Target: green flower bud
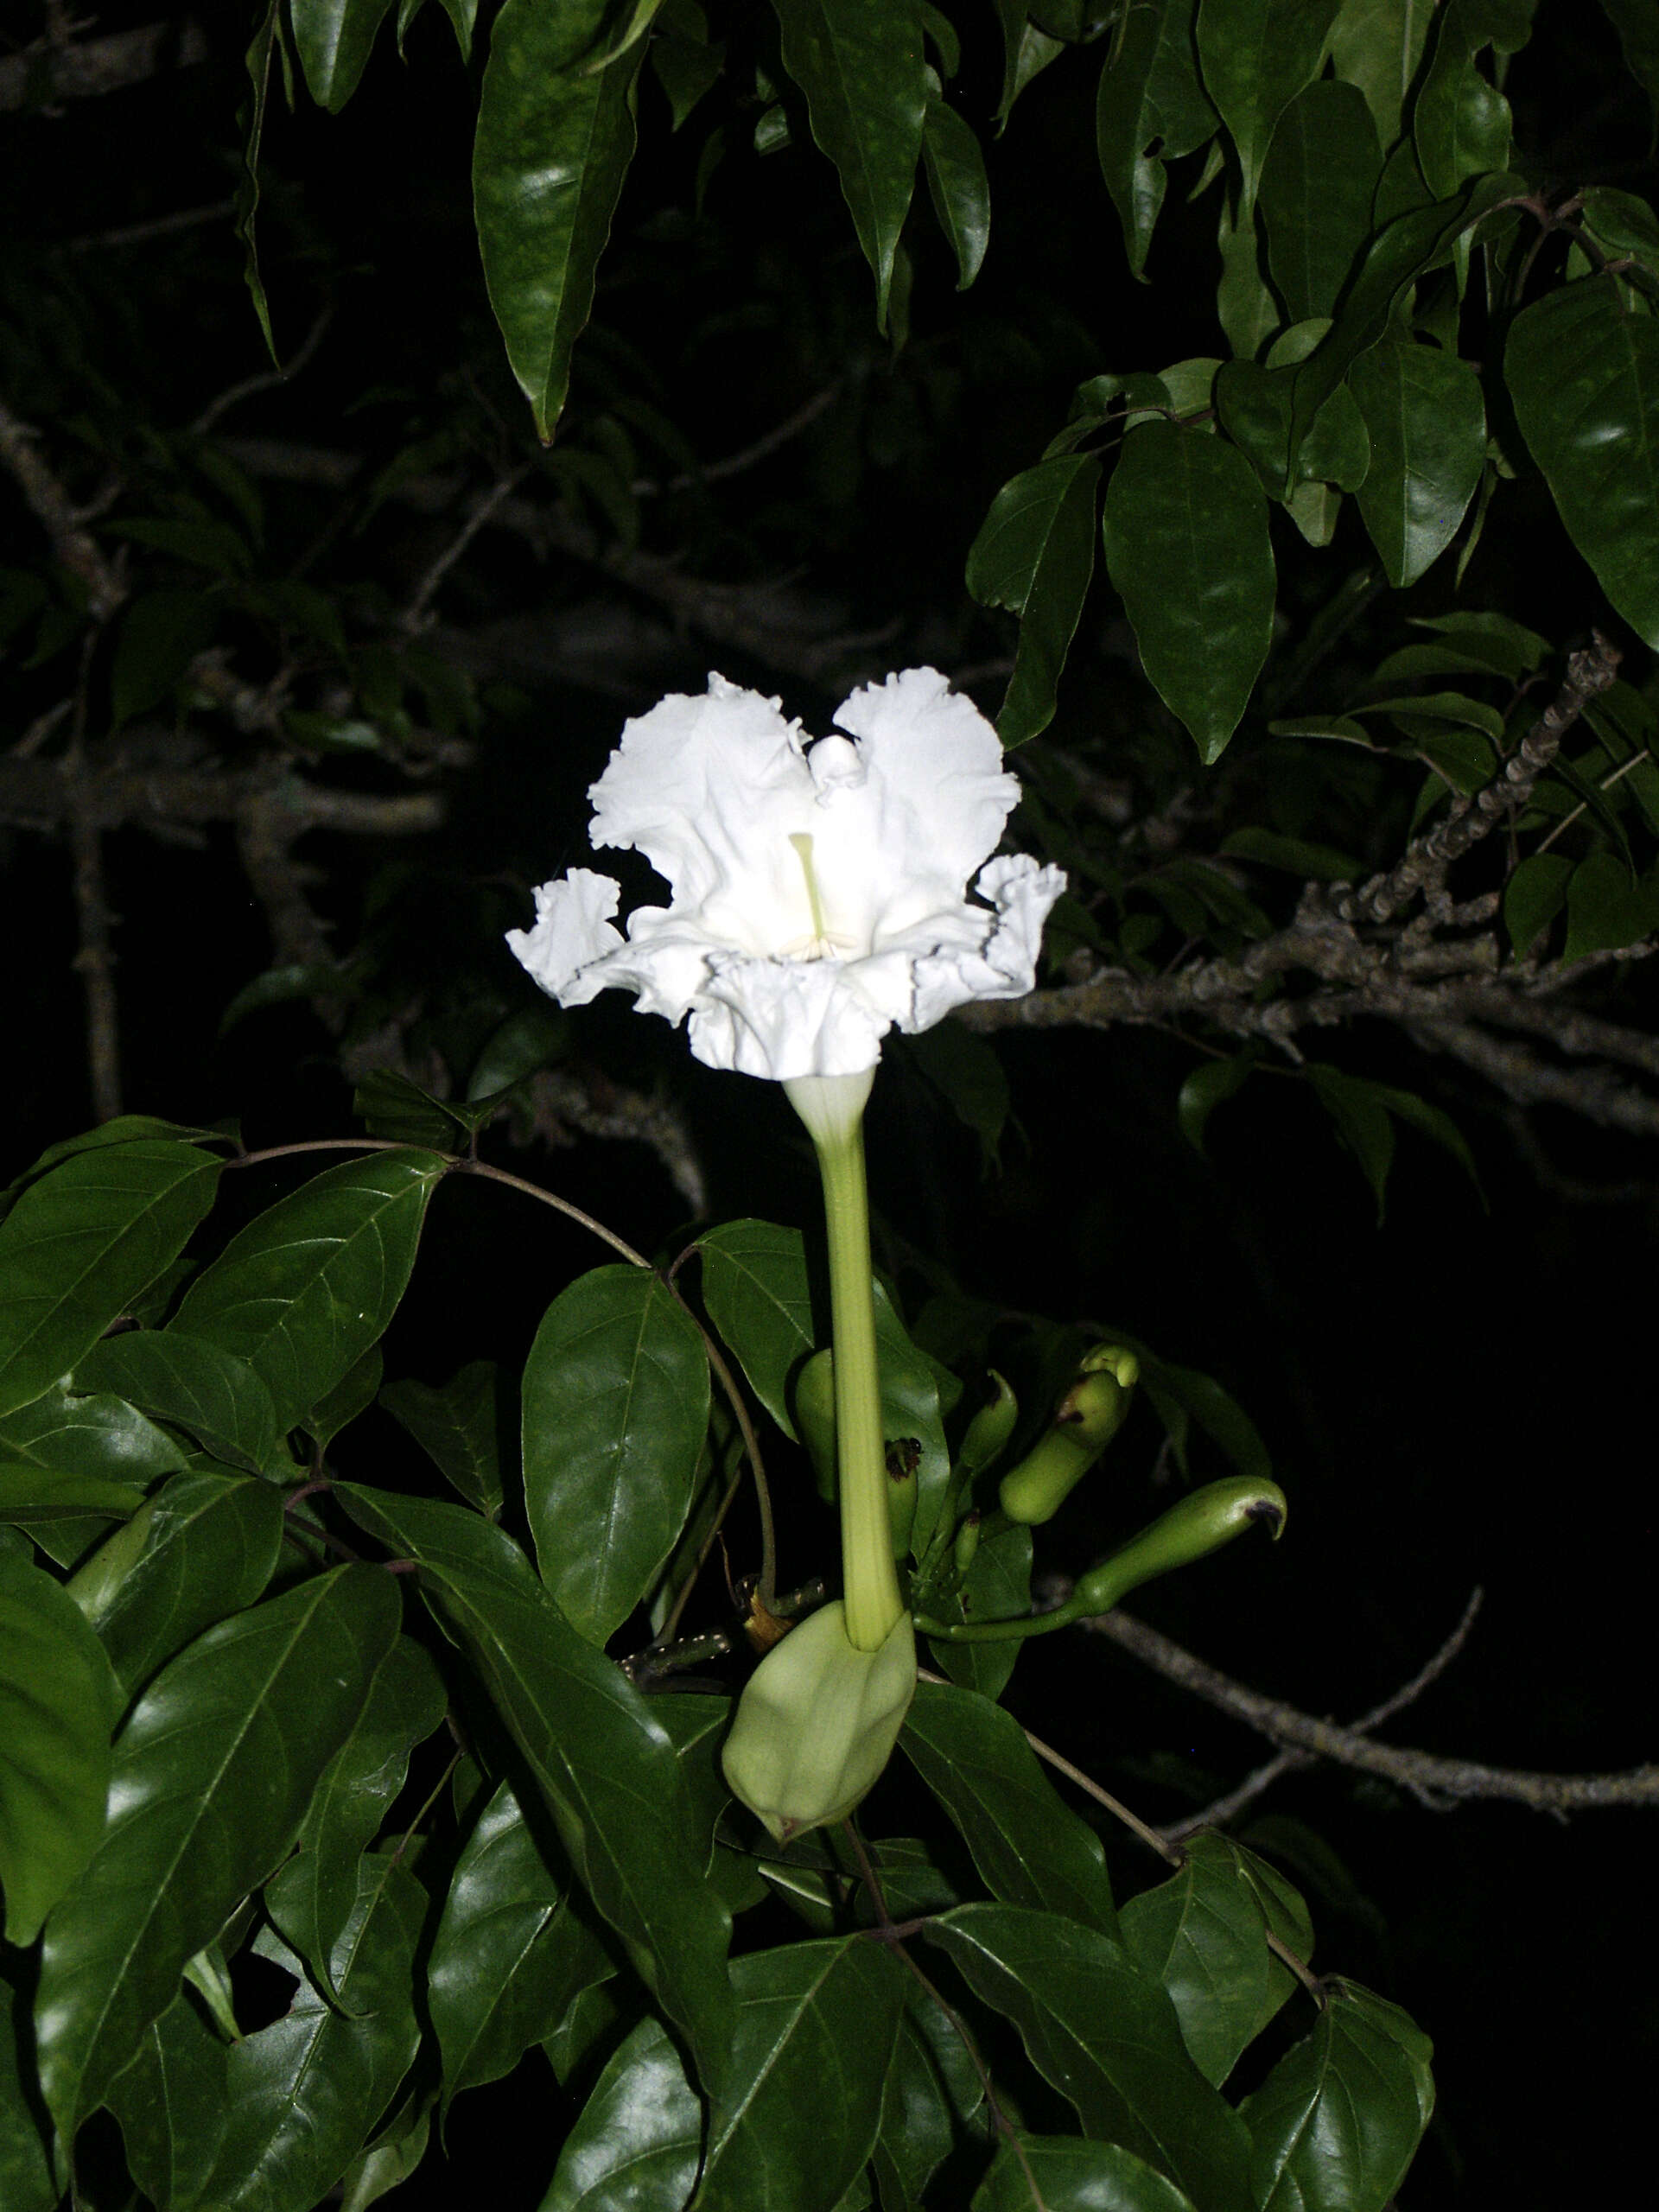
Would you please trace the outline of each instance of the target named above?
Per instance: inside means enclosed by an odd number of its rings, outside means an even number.
[[[145,1549],[157,1501],[153,1497],[145,1500],[125,1523],[116,1529],[70,1578],[65,1586],[90,1623],[96,1626],[112,1603],[117,1592]]]
[[[780,1845],[811,1827],[841,1821],[860,1802],[886,1767],[911,1702],[916,1682],[915,1639],[909,1618],[902,1615],[879,1648],[861,1651],[849,1639],[842,1601],[828,1603],[793,1629],[756,1668],[743,1692],[721,1755],[725,1778],[733,1793],[760,1819]]]
[[[1108,1612],[1138,1585],[1205,1556],[1259,1522],[1267,1524],[1275,1541],[1282,1532],[1288,1508],[1283,1492],[1272,1482],[1236,1477],[1210,1484],[1188,1496],[1077,1581],[1064,1611],[1072,1619]]]
[[[1113,1438],[1126,1419],[1139,1370],[1135,1355],[1122,1346],[1096,1346],[1080,1362],[1076,1378],[1056,1408],[1052,1425],[1026,1459],[1002,1478],[998,1501],[1008,1520],[1035,1526],[1050,1519]]]
[[[817,1491],[826,1503],[834,1503],[837,1495],[836,1459],[836,1429],[834,1389],[834,1351],[828,1348],[815,1352],[804,1363],[795,1378],[792,1396],[796,1427],[812,1468]]]
[[[1006,1445],[1017,1421],[1018,1402],[1007,1382],[996,1370],[988,1370],[988,1376],[995,1395],[973,1415],[963,1435],[957,1463],[964,1478],[969,1482],[994,1461]]]
[[[969,1512],[957,1529],[954,1541],[953,1564],[957,1578],[965,1577],[971,1566],[980,1541],[982,1516],[976,1510]]]

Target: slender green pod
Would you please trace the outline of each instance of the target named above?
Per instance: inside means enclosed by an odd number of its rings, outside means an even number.
[[[1090,1351],[1080,1363],[1074,1379],[1056,1408],[1052,1424],[1029,1454],[1002,1478],[998,1502],[1009,1521],[1038,1526],[1052,1517],[1118,1432],[1127,1416],[1140,1369],[1135,1354],[1124,1347],[1103,1344]]]

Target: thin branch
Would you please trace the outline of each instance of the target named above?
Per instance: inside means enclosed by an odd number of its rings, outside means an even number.
[[[628,488],[636,498],[658,497],[730,479],[756,466],[790,442],[825,413],[841,395],[844,380],[839,378],[813,395],[787,417],[747,445],[702,467],[677,474],[664,483],[646,477],[635,480]]]
[[[130,86],[170,69],[183,68],[207,59],[210,50],[206,31],[192,19],[175,22],[165,18],[142,27],[81,41],[62,43],[48,39],[18,54],[0,60],[0,112],[36,106],[50,109],[65,100],[95,97]]]
[[[112,250],[146,242],[214,222],[230,220],[237,211],[234,199],[226,199],[96,232],[81,235],[64,242],[62,251],[75,255],[94,251]]]
[[[39,433],[19,417],[0,398],[0,457],[17,481],[28,505],[48,534],[55,559],[84,583],[88,593],[88,612],[96,624],[105,621],[126,597],[126,588],[118,569],[79,523],[74,505],[62,484],[37,451]]]
[[[467,516],[453,539],[430,563],[399,619],[399,626],[410,636],[429,624],[430,605],[442,582],[471,542],[509,499],[529,474],[528,463],[501,476],[492,488],[472,502]]]
[[[203,436],[214,428],[223,416],[244,400],[264,391],[286,385],[306,368],[318,350],[334,316],[332,307],[325,306],[315,318],[307,335],[288,363],[283,367],[262,370],[234,384],[212,399],[189,425],[191,435]]]
[[[1479,1762],[1377,1744],[1362,1732],[1315,1717],[1250,1688],[1209,1665],[1146,1624],[1119,1611],[1078,1624],[1087,1630],[1104,1635],[1156,1672],[1275,1742],[1344,1766],[1377,1775],[1408,1790],[1433,1810],[1474,1798],[1508,1802],[1560,1814],[1600,1808],[1659,1805],[1659,1765],[1651,1764],[1615,1773],[1571,1775],[1496,1767]]]

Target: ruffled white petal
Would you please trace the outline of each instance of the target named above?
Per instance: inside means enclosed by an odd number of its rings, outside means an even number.
[[[624,936],[610,924],[620,894],[612,880],[582,869],[538,891],[536,928],[508,935],[511,946],[543,988],[567,1005],[582,1004],[611,984],[635,991],[639,1009],[689,1023],[692,1051],[707,1064],[779,1080],[851,1075],[874,1066],[887,1028],[921,1031],[974,998],[1019,996],[1033,988],[1043,923],[1065,879],[1022,856],[988,860],[1019,792],[991,726],[932,669],[906,671],[854,693],[836,717],[844,732],[808,747],[779,704],[711,676],[705,697],[672,696],[628,724],[606,771],[592,788],[594,843],[639,849],[670,883],[671,905],[637,909]],[[976,900],[963,888],[977,868]]]

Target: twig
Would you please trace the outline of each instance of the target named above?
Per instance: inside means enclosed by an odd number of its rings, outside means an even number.
[[[845,380],[838,378],[813,395],[785,419],[742,448],[694,470],[680,472],[664,483],[648,478],[635,479],[628,488],[635,497],[648,498],[683,491],[728,479],[748,470],[793,440],[825,412],[840,396]]]
[[[302,372],[315,354],[333,319],[333,308],[326,305],[315,318],[307,335],[288,363],[282,367],[260,371],[234,384],[214,397],[188,425],[191,435],[201,436],[212,430],[225,415],[245,399],[286,385]],[[234,213],[234,203],[230,203],[228,212]]]
[[[143,243],[216,221],[231,219],[237,212],[234,199],[226,199],[144,220],[73,238],[65,242],[62,250],[73,255]]]
[[[86,997],[88,1071],[94,1121],[100,1123],[117,1118],[122,1111],[118,1000],[113,978],[112,921],[105,890],[100,836],[89,809],[77,808],[71,815],[70,837],[74,896],[80,943],[73,964],[82,981]]]
[[[88,595],[88,611],[94,623],[105,622],[126,597],[126,588],[118,569],[79,523],[73,505],[63,486],[35,448],[39,434],[0,400],[0,457],[17,480],[26,501],[47,532],[56,559],[85,583]]]
[[[1378,1775],[1408,1790],[1433,1810],[1472,1798],[1515,1802],[1560,1814],[1607,1807],[1659,1805],[1659,1765],[1651,1764],[1614,1773],[1573,1775],[1500,1768],[1473,1761],[1377,1744],[1362,1732],[1321,1719],[1247,1687],[1217,1670],[1145,1624],[1119,1611],[1078,1624],[1092,1632],[1105,1635],[1154,1670],[1275,1742],[1349,1767]]]
[[[523,482],[530,470],[527,464],[502,475],[493,486],[472,503],[468,515],[454,537],[429,565],[400,617],[399,627],[411,636],[428,625],[431,603],[446,576],[475,537]]]

